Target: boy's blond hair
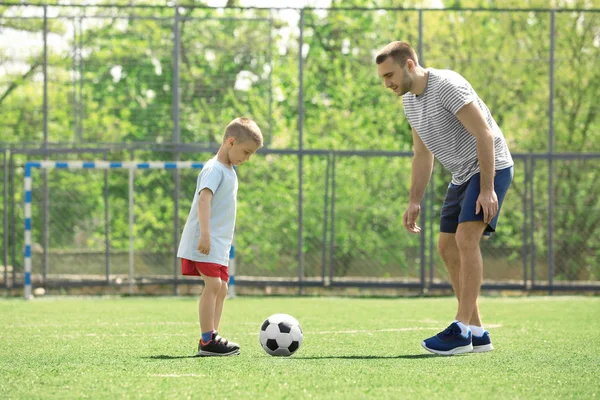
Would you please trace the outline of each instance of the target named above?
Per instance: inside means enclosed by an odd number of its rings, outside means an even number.
[[[241,142],[244,142],[248,140],[253,140],[257,144],[259,148],[263,146],[263,136],[261,130],[255,122],[249,118],[241,117],[231,121],[226,128],[223,140],[225,141],[227,138],[232,137]]]

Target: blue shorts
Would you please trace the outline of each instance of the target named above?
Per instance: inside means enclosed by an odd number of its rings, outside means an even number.
[[[460,185],[455,185],[451,183],[448,187],[445,199],[441,211],[440,232],[449,233],[456,233],[459,224],[468,221],[483,221],[483,211],[475,215],[476,207],[476,202],[480,192],[480,173],[477,173],[466,182]],[[514,167],[511,167],[500,170],[496,170],[494,180],[494,187],[498,200],[498,212],[485,229],[484,235],[488,236],[493,232],[495,232],[498,218],[505,195],[512,182],[514,171]]]

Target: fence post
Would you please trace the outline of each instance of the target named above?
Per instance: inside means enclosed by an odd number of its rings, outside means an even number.
[[[554,260],[553,233],[554,221],[553,223],[554,205],[554,200],[553,196],[554,188],[553,174],[554,168],[553,164],[554,144],[554,88],[555,36],[555,10],[551,10],[551,17],[550,40],[550,54],[549,65],[550,69],[549,86],[549,134],[548,141],[550,158],[549,159],[548,204],[549,215],[548,222],[548,250],[549,272],[549,295],[553,294],[554,276]]]
[[[129,179],[128,186],[128,205],[129,227],[129,272],[128,276],[129,284],[129,294],[133,296],[134,290],[134,220],[134,178],[135,170],[132,165],[128,170]],[[133,162],[133,150],[130,157]]]
[[[11,151],[10,155],[9,166],[9,181],[10,191],[11,215],[10,222],[11,242],[11,257],[13,270],[12,271],[12,283],[10,286],[15,286],[16,276],[17,261],[16,256],[16,214],[15,207],[16,209],[15,198],[15,189],[14,176],[15,172],[14,163],[13,153]]]
[[[418,29],[419,33],[418,44],[418,53],[419,63],[421,66],[425,66],[423,52],[423,29],[424,25],[423,20],[423,11],[421,8],[418,12],[418,17],[419,25]]]
[[[429,286],[433,285],[434,273],[434,256],[436,249],[434,243],[434,228],[435,224],[434,219],[434,213],[435,191],[435,175],[433,172],[429,183],[430,187],[429,202],[429,217],[430,215],[429,224],[429,264],[430,268],[429,281]]]
[[[529,191],[528,190],[529,181],[530,177],[529,166],[529,162],[528,157],[524,159],[524,174],[523,203],[523,238],[522,248],[523,270],[523,285],[524,289],[527,289],[527,272],[528,250],[528,226],[527,204]]]
[[[105,233],[105,267],[106,281],[108,285],[110,282],[110,268],[111,264],[110,251],[111,246],[110,237],[110,212],[109,195],[108,172],[109,172],[107,168],[104,172],[104,188],[103,193],[105,209],[104,215]],[[105,161],[108,160],[108,154],[105,152],[103,157]]]
[[[324,205],[323,228],[323,233],[322,238],[323,242],[322,251],[322,285],[326,287],[326,273],[327,251],[328,223],[329,195],[329,180],[330,170],[331,152],[329,152],[327,156],[327,160],[325,174],[325,184]]]
[[[24,244],[24,298],[28,300],[32,298],[31,271],[32,264],[31,255],[31,246],[32,242],[31,229],[31,220],[32,212],[31,208],[32,196],[32,190],[31,165],[26,162],[24,177],[24,221],[25,225]]]
[[[419,274],[421,286],[421,293],[424,294],[425,290],[425,279],[426,259],[426,255],[425,251],[426,247],[427,209],[428,204],[427,200],[427,196],[423,196],[420,206],[421,207],[420,218],[421,231],[419,235],[420,241],[420,274]]]
[[[303,131],[304,109],[303,100],[304,102],[304,79],[303,75],[304,71],[303,61],[304,27],[304,9],[300,9],[300,14],[299,27],[300,31],[299,38],[299,50],[298,59],[299,71],[298,114],[299,151],[298,158],[298,185],[298,248],[298,273],[299,295],[303,294],[304,257],[303,220],[303,149]]]
[[[4,283],[4,287],[8,289],[8,249],[9,245],[8,226],[8,195],[9,197],[8,188],[8,158],[9,150],[5,148],[4,152],[3,163],[3,247]]]
[[[174,157],[176,162],[180,161],[179,145],[181,141],[180,132],[180,116],[179,112],[180,92],[179,93],[180,86],[179,63],[181,38],[180,37],[179,23],[180,19],[179,8],[175,6],[175,16],[173,32],[174,37],[173,60],[173,96],[172,100],[173,136],[173,141],[175,145]],[[173,285],[173,295],[179,295],[178,284],[178,273],[179,267],[177,255],[177,250],[180,237],[179,204],[180,182],[180,175],[179,168],[174,170],[175,185],[174,192],[174,244]]]
[[[229,273],[228,286],[228,298],[236,298],[236,280],[235,278],[236,274],[236,270],[235,249],[234,242],[233,240],[230,248],[228,269]]]
[[[274,28],[272,10],[269,10],[269,25],[268,56],[269,64],[268,87],[268,115],[269,120],[268,133],[268,137],[264,146],[270,148],[272,142],[273,130],[273,92],[273,78],[272,80],[273,72],[273,56],[272,52],[273,46],[273,26]]]
[[[530,248],[531,256],[530,254],[531,270],[530,277],[531,283],[531,287],[534,288],[535,284],[536,277],[535,272],[536,253],[535,236],[534,238],[535,222],[534,184],[535,168],[535,159],[531,156],[529,161],[530,165],[530,179],[529,183],[530,203]]]
[[[83,44],[83,19],[85,16],[85,12],[86,8],[83,8],[83,17],[79,19],[79,41],[78,58],[79,80],[79,93],[78,100],[77,133],[79,141],[83,141],[83,127],[84,105],[85,107],[84,98],[83,85],[84,81],[84,77]]]
[[[48,17],[47,15],[48,7],[44,5],[43,10],[44,19],[43,24],[43,139],[44,161],[49,159],[48,150],[48,75],[47,71],[48,61],[48,47],[47,43],[48,35]],[[43,225],[42,234],[43,256],[43,285],[46,285],[48,269],[49,235],[49,197],[48,172],[45,168],[43,171]]]
[[[332,152],[331,175],[331,211],[330,222],[331,229],[329,247],[330,245],[329,260],[329,280],[330,284],[334,281],[334,263],[335,241],[335,208],[336,174],[335,170],[336,160],[336,154]]]

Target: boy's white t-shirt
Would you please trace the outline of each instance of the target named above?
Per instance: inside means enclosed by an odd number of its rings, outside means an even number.
[[[181,238],[177,254],[178,257],[194,261],[214,263],[227,266],[229,261],[229,254],[233,239],[236,216],[236,210],[238,183],[236,172],[218,161],[216,156],[205,164],[197,179],[196,189],[190,211]],[[199,252],[197,248],[200,237],[200,226],[198,218],[198,206],[199,194],[205,188],[210,189],[213,193],[210,210],[210,253],[206,255]]]

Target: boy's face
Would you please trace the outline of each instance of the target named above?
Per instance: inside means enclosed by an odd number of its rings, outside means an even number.
[[[228,143],[230,147],[228,152],[230,163],[235,166],[239,165],[247,161],[258,149],[258,144],[252,140],[248,140],[241,142],[233,138],[228,138]]]

